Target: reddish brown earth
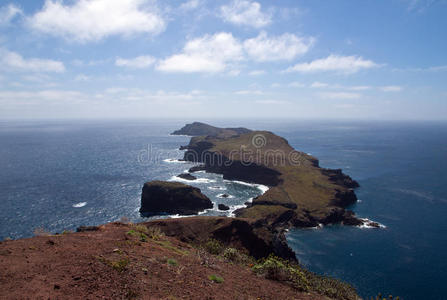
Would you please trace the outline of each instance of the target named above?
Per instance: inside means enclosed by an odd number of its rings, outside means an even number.
[[[322,296],[299,292],[290,286],[282,283],[265,279],[254,274],[248,266],[232,264],[172,237],[165,236],[141,242],[139,236],[132,236],[126,233],[133,228],[131,224],[111,223],[100,227],[97,231],[41,236],[21,240],[0,242],[0,299],[7,299],[328,299]],[[225,279],[223,283],[215,283],[208,278],[212,273]],[[121,267],[118,262],[124,262]],[[176,260],[176,265],[171,263]]]

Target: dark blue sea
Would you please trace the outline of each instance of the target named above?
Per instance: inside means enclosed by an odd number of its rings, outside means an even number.
[[[403,299],[445,299],[447,294],[447,217],[447,123],[421,122],[278,121],[226,120],[211,123],[224,126],[244,126],[254,129],[267,129],[287,138],[293,147],[318,157],[322,167],[341,168],[359,182],[361,186],[357,191],[359,202],[351,208],[359,215],[384,224],[386,229],[366,229],[338,226],[330,226],[319,229],[291,230],[288,235],[289,244],[296,252],[300,262],[315,272],[340,278],[354,285],[362,296],[367,297],[381,293],[399,296]],[[30,237],[36,229],[58,232],[75,229],[81,225],[92,225],[118,220],[123,217],[136,221],[143,221],[138,212],[142,187],[145,181],[157,179],[166,180],[178,180],[175,176],[190,168],[192,164],[176,161],[183,156],[178,147],[189,142],[189,137],[168,135],[174,130],[183,126],[186,121],[0,121],[0,239]],[[264,187],[222,180],[221,175],[198,173],[199,179],[193,183],[212,199],[215,204],[224,203],[231,207],[231,211],[262,192]],[[214,208],[201,213],[205,215],[225,214]],[[230,194],[232,198],[219,198],[222,193]]]

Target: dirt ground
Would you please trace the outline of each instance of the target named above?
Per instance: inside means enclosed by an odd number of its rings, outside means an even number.
[[[230,263],[218,257],[184,243],[174,238],[164,236],[157,239],[143,239],[137,234],[129,234],[133,224],[111,223],[99,227],[98,231],[93,231],[55,235],[45,235],[13,241],[4,241],[0,243],[0,299],[233,299],[327,299],[322,296],[298,292],[290,286],[282,283],[265,279],[254,274],[248,266]],[[224,280],[218,283],[209,278],[213,275]]]

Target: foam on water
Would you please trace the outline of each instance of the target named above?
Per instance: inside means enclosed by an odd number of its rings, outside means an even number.
[[[357,226],[358,228],[365,229],[377,228],[378,227],[371,225],[374,223],[378,224],[379,228],[385,229],[386,227],[386,226],[378,222],[376,222],[366,218],[358,218],[361,219],[364,223],[361,225]]]
[[[234,183],[247,186],[258,188],[262,192],[261,195],[265,193],[269,188],[268,186],[260,184],[250,183],[242,181],[234,180],[224,180],[224,182],[230,183]]]
[[[169,158],[167,159],[162,160],[167,163],[191,163],[186,161],[185,160],[177,159],[176,159]]]
[[[212,183],[216,182],[216,180],[205,178],[198,178],[194,180],[189,180],[181,178],[177,176],[173,176],[168,180],[171,181],[178,181],[188,183]]]
[[[88,202],[81,202],[77,203],[73,205],[71,206],[75,208],[80,208],[85,206],[87,203]]]
[[[209,187],[208,188],[208,189],[213,190],[226,190],[226,187],[218,186],[211,186]]]

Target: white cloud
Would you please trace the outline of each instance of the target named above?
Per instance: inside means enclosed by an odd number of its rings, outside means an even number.
[[[231,33],[220,32],[213,35],[208,35],[188,41],[180,54],[173,55],[161,61],[156,68],[161,71],[168,72],[183,72],[187,73],[198,72],[221,72],[227,70],[231,62],[237,61],[243,59],[243,54],[242,47],[239,41],[236,40]]]
[[[305,73],[326,72],[330,71],[343,73],[348,74],[356,73],[362,69],[367,69],[376,67],[379,65],[374,62],[370,60],[366,60],[361,57],[357,56],[345,56],[331,55],[326,58],[320,59],[315,60],[309,63],[298,64],[287,69],[286,72],[300,72]]]
[[[13,4],[9,4],[0,8],[0,25],[6,25],[10,23],[16,16],[24,14],[22,13],[24,12],[20,8]]]
[[[314,38],[302,38],[290,33],[286,33],[279,36],[269,37],[265,32],[261,32],[257,37],[245,40],[244,47],[250,57],[257,61],[291,60],[298,56],[306,53],[312,46],[315,40]]]
[[[0,66],[5,69],[12,71],[18,71],[41,72],[65,72],[65,67],[63,63],[59,61],[52,60],[46,59],[33,58],[27,59],[23,58],[20,54],[3,49],[0,49]]]
[[[76,101],[85,96],[78,91],[60,90],[41,90],[39,91],[0,91],[0,101],[9,101],[16,102],[19,100],[24,100],[37,101],[41,100],[48,101],[59,101],[63,100],[68,101]]]
[[[287,85],[290,87],[300,88],[305,86],[305,85],[299,82],[291,82]]]
[[[289,103],[288,101],[278,100],[272,100],[266,99],[268,100],[256,100],[255,102],[259,104],[271,105],[276,104],[284,104]]]
[[[388,92],[398,92],[402,90],[403,88],[399,86],[384,86],[380,88],[381,91]]]
[[[266,74],[266,71],[262,70],[254,70],[248,73],[248,74],[252,76],[257,76]]]
[[[76,81],[85,82],[90,80],[90,77],[84,74],[78,74],[75,78],[74,80]]]
[[[370,89],[372,88],[369,86],[352,86],[347,88],[350,90],[357,91],[371,90]]]
[[[46,0],[43,9],[28,19],[28,24],[34,29],[41,32],[68,39],[83,42],[99,40],[112,35],[128,36],[140,33],[153,34],[157,34],[164,30],[165,26],[165,21],[158,13],[152,1],[144,0],[82,0],[75,2],[71,5],[64,5],[62,1]]]
[[[273,88],[277,88],[281,87],[281,84],[279,83],[272,83],[271,86]]]
[[[328,99],[357,99],[361,98],[362,95],[357,93],[341,92],[327,92],[323,93],[319,93],[319,95],[321,98]]]
[[[256,28],[260,28],[269,25],[271,22],[272,17],[271,14],[261,12],[261,4],[257,2],[245,0],[234,0],[231,4],[222,6],[220,7],[221,17],[226,21],[238,25],[243,25],[250,26]]]
[[[150,56],[140,56],[130,59],[117,58],[115,62],[116,66],[132,68],[140,69],[141,68],[146,68],[150,66],[155,63],[156,59],[154,57]]]
[[[238,95],[262,95],[263,93],[262,91],[258,90],[239,90],[241,91],[236,91],[235,94]]]
[[[310,87],[313,88],[326,88],[330,85],[329,84],[320,82],[316,82],[312,83]]]
[[[180,9],[186,11],[192,10],[198,8],[199,4],[200,6],[201,1],[197,0],[190,0],[185,2],[180,5]]]

